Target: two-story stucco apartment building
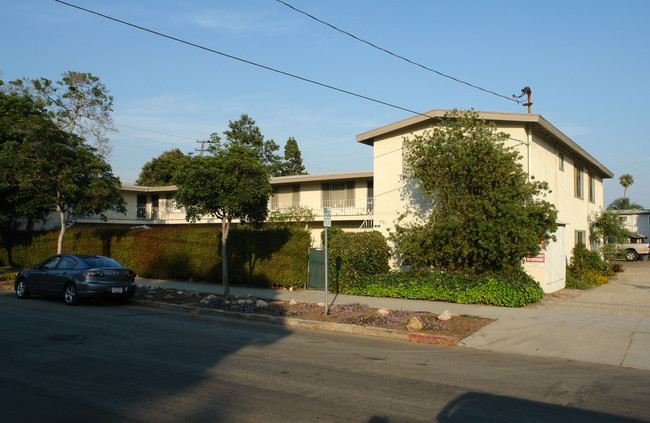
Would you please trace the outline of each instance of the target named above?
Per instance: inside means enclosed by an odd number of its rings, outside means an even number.
[[[308,207],[313,211],[314,220],[308,224],[312,232],[313,245],[320,245],[324,207],[330,207],[332,214],[332,223],[348,231],[378,230],[385,234],[393,227],[398,216],[415,203],[422,204],[418,195],[412,196],[406,186],[403,165],[403,138],[420,134],[438,123],[447,110],[433,110],[357,135],[356,141],[371,146],[374,159],[373,171],[362,171],[280,177],[272,178],[273,194],[269,204],[271,211],[297,206]],[[536,179],[548,182],[552,193],[545,198],[556,205],[561,226],[557,233],[557,242],[546,245],[539,256],[526,259],[525,268],[549,293],[564,287],[565,265],[572,249],[577,242],[588,244],[588,216],[603,207],[603,179],[612,177],[613,173],[539,114],[479,112],[481,119],[495,123],[498,130],[510,134],[511,138],[506,144],[517,149],[522,156],[521,163],[525,171]],[[186,223],[184,212],[176,207],[173,201],[176,187],[153,187],[123,186],[122,191],[128,205],[127,215],[111,214],[107,223],[93,218],[80,218],[77,223],[94,224],[153,225]],[[219,223],[215,218],[204,218],[201,223]]]

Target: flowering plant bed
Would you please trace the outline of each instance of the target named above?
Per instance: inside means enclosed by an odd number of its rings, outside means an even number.
[[[273,316],[319,322],[345,324],[369,328],[389,329],[413,334],[432,335],[453,338],[459,340],[468,336],[492,322],[494,320],[469,316],[450,315],[448,320],[434,313],[372,308],[364,304],[335,304],[330,307],[328,315],[323,304],[309,303],[281,300],[266,301],[245,295],[226,299],[218,295],[189,290],[165,289],[150,287],[140,287],[134,298],[138,300],[189,306],[199,309],[221,310],[239,313]]]

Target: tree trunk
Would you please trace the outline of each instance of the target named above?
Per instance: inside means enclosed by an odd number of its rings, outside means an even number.
[[[60,215],[60,224],[61,226],[59,235],[58,240],[57,250],[57,254],[61,254],[62,250],[63,240],[66,228],[65,215],[65,213],[63,209],[60,205],[56,205]]]
[[[221,242],[222,254],[222,266],[223,270],[222,275],[222,281],[224,289],[224,299],[227,300],[230,294],[229,291],[228,270],[227,257],[227,239],[230,225],[230,221],[224,216],[222,219],[222,238]]]

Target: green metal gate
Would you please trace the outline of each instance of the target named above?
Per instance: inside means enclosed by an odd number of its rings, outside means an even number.
[[[324,290],[325,288],[325,249],[309,248],[309,273],[308,288]]]

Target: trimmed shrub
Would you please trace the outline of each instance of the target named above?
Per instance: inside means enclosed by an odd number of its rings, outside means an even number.
[[[365,276],[352,281],[346,288],[345,293],[352,295],[376,296],[437,301],[444,301],[467,304],[487,304],[510,307],[521,307],[527,304],[540,301],[544,294],[538,283],[531,277],[522,271],[476,275],[470,275],[434,271],[425,273],[407,272],[394,272],[382,275]]]
[[[389,250],[384,236],[376,231],[371,232],[351,233],[341,233],[332,238],[329,248],[329,262],[332,287],[338,291],[345,291],[347,286],[353,281],[361,277],[370,275],[385,274],[389,272]]]
[[[292,227],[284,227],[257,231],[249,229],[233,229],[230,233],[228,241],[229,270],[232,275],[239,275],[241,283],[265,287],[278,286],[295,288],[304,286],[307,280],[308,258],[308,250],[311,240],[309,232],[303,229]]]
[[[199,280],[221,282],[221,269],[220,232],[213,227],[175,226],[139,230],[72,228],[67,231],[63,252],[106,255],[113,257],[142,277],[161,279]],[[253,284],[268,287],[303,287],[307,279],[307,253],[310,242],[310,235],[305,229],[291,228],[260,230],[237,228],[232,230],[228,241],[229,273],[232,283]],[[30,267],[56,253],[58,232],[27,233],[23,232],[1,232],[0,237],[0,264],[25,268]]]
[[[615,274],[614,266],[603,260],[598,252],[588,250],[584,244],[580,243],[573,248],[571,260],[566,272],[566,287],[576,289],[589,289],[607,283],[609,278]]]

